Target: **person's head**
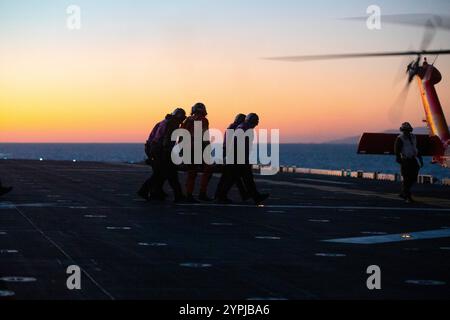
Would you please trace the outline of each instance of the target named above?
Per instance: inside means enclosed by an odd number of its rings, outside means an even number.
[[[171,115],[176,122],[180,124],[186,119],[186,114],[185,110],[181,108],[176,108]]]
[[[255,113],[251,113],[246,116],[245,123],[247,123],[248,124],[250,128],[255,128],[259,123],[259,116]]]
[[[235,119],[234,123],[238,125],[244,122],[246,118],[246,115],[242,114],[238,114]]]
[[[402,133],[411,134],[414,130],[410,123],[409,122],[405,122],[405,124],[404,122],[400,128],[400,130]]]
[[[206,107],[203,103],[197,103],[192,107],[192,111],[191,113],[192,115],[201,116],[206,116],[208,115]]]

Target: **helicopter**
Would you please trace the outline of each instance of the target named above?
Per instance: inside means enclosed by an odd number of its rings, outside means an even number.
[[[421,46],[421,50],[415,51],[382,52],[339,54],[292,56],[265,58],[267,60],[274,60],[292,62],[299,62],[323,60],[380,57],[407,56],[415,56],[417,57],[406,66],[407,84],[400,96],[404,100],[413,81],[417,82],[425,114],[425,121],[429,134],[416,134],[419,153],[423,156],[431,156],[433,164],[437,164],[445,168],[450,168],[450,131],[435,86],[442,81],[442,75],[435,65],[436,59],[434,63],[429,64],[426,56],[450,55],[450,50],[427,50],[438,28],[450,29],[450,19],[435,15],[388,15],[388,22],[413,25],[421,23],[417,18],[426,18],[426,31]],[[358,144],[358,154],[375,155],[395,155],[394,146],[398,134],[382,133],[363,133]],[[362,16],[355,18],[346,18],[350,20],[362,20]]]

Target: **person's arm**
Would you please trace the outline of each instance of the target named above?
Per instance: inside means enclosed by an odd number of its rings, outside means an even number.
[[[401,164],[402,162],[401,149],[402,151],[403,145],[403,140],[398,137],[395,142],[395,148],[394,146],[396,158],[397,163]]]

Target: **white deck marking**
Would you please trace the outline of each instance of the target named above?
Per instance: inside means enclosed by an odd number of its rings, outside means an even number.
[[[209,268],[213,266],[211,264],[197,263],[181,263],[180,265],[181,267],[194,268]]]
[[[270,209],[318,209],[320,210],[325,209],[340,210],[349,211],[349,212],[358,210],[365,211],[372,210],[379,211],[394,211],[417,212],[422,212],[426,211],[431,212],[450,212],[450,208],[438,208],[416,207],[387,207],[365,206],[336,206],[304,205],[298,204],[300,205],[265,205],[260,208]],[[222,204],[177,204],[177,206],[192,207],[219,207],[242,208],[259,208],[258,206],[254,205]]]
[[[20,252],[18,250],[6,249],[1,249],[0,252],[0,254],[15,254]]]
[[[255,237],[255,239],[260,240],[281,240],[281,238],[280,237],[270,236],[259,236]]]
[[[169,245],[166,243],[157,243],[159,242],[149,243],[142,242],[137,244],[140,246],[149,247],[165,247]]]
[[[15,293],[11,291],[6,291],[0,290],[0,297],[10,297],[15,295]]]
[[[346,255],[344,254],[328,253],[316,253],[315,256],[320,257],[346,257]]]
[[[341,243],[352,244],[375,244],[388,243],[419,240],[445,238],[450,237],[450,229],[439,229],[435,230],[416,232],[399,234],[395,234],[376,236],[360,237],[346,238],[327,240],[322,240],[325,242]]]
[[[408,280],[404,283],[410,284],[424,286],[441,286],[446,284],[445,282],[433,280]]]
[[[0,281],[11,283],[24,283],[35,282],[37,281],[36,278],[30,277],[20,277],[14,276],[12,277],[4,277],[0,278]]]
[[[14,209],[18,207],[23,207],[36,208],[55,207],[56,207],[56,204],[54,203],[36,203],[22,204],[4,203],[0,203],[0,210],[3,209]]]

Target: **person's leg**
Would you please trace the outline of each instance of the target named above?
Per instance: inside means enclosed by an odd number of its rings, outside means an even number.
[[[250,197],[249,193],[248,192],[244,185],[244,184],[241,178],[240,178],[235,181],[235,182],[240,194],[241,198],[243,201],[247,201]]]
[[[416,160],[414,160],[416,159],[412,160],[409,166],[409,170],[408,189],[408,200],[412,201],[412,195],[411,191],[413,186],[417,183],[418,179],[419,172],[420,168]]]
[[[188,199],[194,200],[193,199],[193,195],[195,187],[195,184],[197,176],[197,170],[194,168],[193,168],[189,170],[187,174],[186,187],[186,192]]]
[[[167,176],[168,182],[174,193],[174,197],[176,202],[178,202],[184,200],[184,198],[180,182],[179,183],[178,171],[176,167],[176,166],[171,163],[168,164]]]
[[[269,194],[261,194],[257,191],[256,184],[254,180],[253,170],[251,165],[244,165],[240,166],[240,175],[245,186],[249,194],[253,199],[256,204],[260,204],[270,196]]]
[[[253,172],[250,166],[246,165],[239,165],[238,168],[240,175],[241,178],[242,176],[242,181],[245,186],[245,187],[249,194],[253,199],[257,198],[259,194],[257,190],[255,181],[254,180]]]
[[[217,194],[217,200],[223,202],[229,202],[228,195],[229,192],[236,179],[237,175],[239,174],[235,165],[226,165],[223,167],[223,171],[221,179],[221,183],[219,182],[220,186],[218,187]]]
[[[203,201],[211,201],[213,200],[209,198],[207,194],[208,188],[209,183],[212,177],[213,173],[212,171],[213,167],[205,165],[204,167],[204,171],[202,174],[200,188],[200,192],[199,199]]]
[[[224,165],[224,167],[220,177],[218,184],[216,188],[215,197],[215,199],[218,199],[219,197],[223,192],[223,188],[225,180],[226,177],[224,173],[225,167]]]

